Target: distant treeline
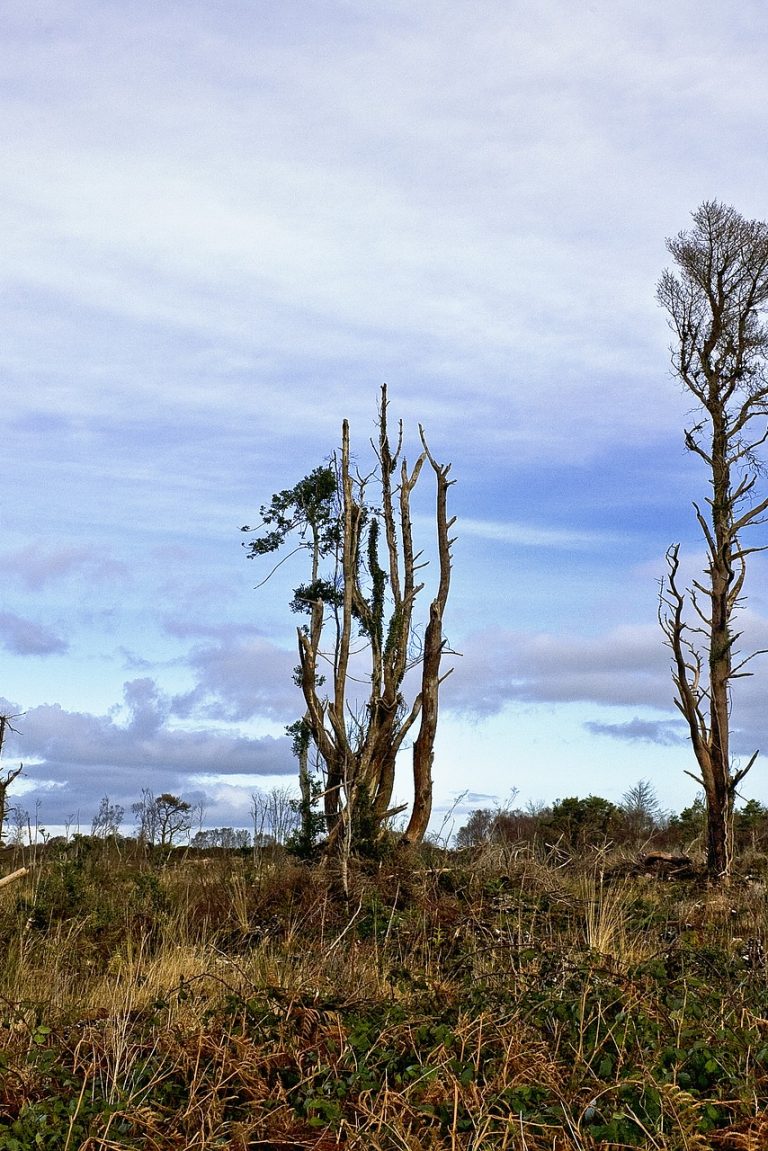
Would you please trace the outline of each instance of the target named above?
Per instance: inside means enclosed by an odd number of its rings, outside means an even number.
[[[594,794],[585,798],[567,797],[547,806],[531,804],[521,809],[513,806],[475,809],[455,836],[454,844],[459,849],[493,843],[509,845],[536,842],[554,851],[572,852],[606,844],[634,846],[644,845],[659,849],[694,852],[702,846],[706,830],[706,808],[703,796],[699,796],[679,813],[664,811],[649,783],[641,781],[626,793],[619,805]],[[768,851],[768,807],[752,799],[734,813],[734,834],[737,851]]]

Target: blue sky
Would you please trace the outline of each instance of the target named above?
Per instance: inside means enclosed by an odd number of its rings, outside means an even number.
[[[292,781],[294,768],[282,730],[301,710],[291,679],[295,619],[286,608],[297,566],[254,591],[262,572],[244,557],[239,529],[276,490],[291,485],[335,449],[345,416],[361,453],[371,433],[379,386],[387,381],[393,415],[405,419],[412,455],[419,420],[438,459],[452,460],[458,540],[446,631],[461,656],[446,686],[435,768],[437,817],[465,792],[456,814],[519,793],[518,803],[595,792],[616,800],[639,778],[651,779],[665,805],[680,808],[696,794],[655,613],[666,547],[679,539],[691,574],[702,557],[689,502],[705,493],[705,476],[681,444],[687,402],[670,373],[666,320],[655,302],[655,282],[668,261],[663,240],[686,226],[700,201],[718,197],[752,218],[768,216],[768,11],[762,3],[539,0],[535,3],[259,2],[110,3],[32,0],[3,14],[0,42],[3,453],[0,510],[0,695],[20,718],[5,757],[25,760],[24,799],[51,826],[74,814],[87,827],[103,793],[128,807],[146,786],[204,799],[209,824],[247,824],[250,791]],[[735,752],[746,756],[764,740],[763,670],[738,687]],[[768,635],[765,560],[753,563],[744,623],[749,641]],[[759,760],[744,793],[768,800]],[[426,502],[417,526],[430,529]]]

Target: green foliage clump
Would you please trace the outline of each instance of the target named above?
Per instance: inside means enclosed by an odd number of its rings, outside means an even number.
[[[298,816],[298,826],[287,836],[286,847],[290,853],[303,860],[312,860],[317,857],[320,840],[326,829],[326,823],[324,813],[318,809],[323,790],[322,781],[317,777],[310,776],[307,781],[308,787],[306,794],[290,801],[291,810]],[[308,752],[309,734],[304,720],[298,720],[286,729],[293,737],[293,752],[299,758]]]
[[[623,824],[622,811],[615,805],[602,797],[590,796],[586,798],[571,797],[556,801],[548,815],[542,819],[542,832],[549,842],[557,843],[567,849],[582,850],[589,845],[601,845],[621,832]]]

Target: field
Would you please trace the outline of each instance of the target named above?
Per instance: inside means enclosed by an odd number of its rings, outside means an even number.
[[[756,1151],[768,1145],[768,966],[764,949],[768,908],[759,863],[726,892],[709,890],[701,878],[644,874],[617,855],[589,848],[576,858],[552,858],[534,845],[496,845],[456,853],[433,846],[353,868],[348,901],[327,871],[302,865],[280,851],[149,854],[135,845],[80,837],[69,843],[2,853],[0,876],[28,862],[30,874],[0,890],[0,1151],[100,1149],[369,1149],[373,1151],[556,1151],[628,1147]]]

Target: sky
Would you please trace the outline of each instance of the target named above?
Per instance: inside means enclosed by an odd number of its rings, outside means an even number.
[[[382,382],[414,459],[421,421],[436,459],[452,463],[451,512],[457,516],[452,590],[445,619],[455,669],[443,688],[435,761],[435,833],[444,834],[474,808],[598,794],[617,802],[640,778],[652,782],[664,807],[680,810],[697,792],[656,614],[666,548],[677,541],[691,577],[703,560],[691,503],[707,494],[701,461],[685,453],[682,431],[690,405],[670,370],[669,333],[654,287],[669,259],[665,246],[703,200],[720,199],[752,218],[768,218],[768,10],[761,0],[632,1],[406,0],[164,0],[25,0],[0,16],[0,166],[2,451],[0,455],[0,705],[15,718],[3,765],[25,764],[13,794],[43,825],[87,828],[104,794],[128,811],[146,787],[203,802],[208,826],[248,826],[252,792],[294,784],[295,766],[283,728],[300,714],[291,590],[305,576],[297,557],[257,589],[268,569],[246,558],[240,525],[257,523],[260,506],[331,456],[349,419],[355,452],[365,458]],[[734,693],[734,752],[740,758],[765,745],[764,663]],[[768,646],[767,561],[756,555],[748,576],[744,645]],[[768,802],[767,762],[759,757],[742,793]],[[415,511],[418,537],[431,548],[430,494],[425,485]],[[395,793],[408,797],[407,757]]]

